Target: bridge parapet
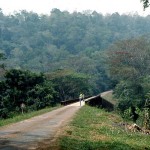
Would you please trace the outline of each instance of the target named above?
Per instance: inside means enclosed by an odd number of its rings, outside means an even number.
[[[101,97],[101,95],[99,95],[90,97],[89,96],[85,98],[85,104],[89,105],[90,106],[101,108],[103,108],[109,111],[115,110],[114,109],[114,104],[113,104],[110,102]],[[79,102],[79,98],[75,99],[69,100],[66,100],[61,102],[61,105],[65,105],[63,106],[67,105],[77,102]]]
[[[101,97],[101,95],[96,95],[98,96],[94,96],[89,98],[85,100],[85,104],[92,106],[97,106],[95,107],[103,108],[109,111],[115,110],[114,109],[114,104],[113,104],[110,102]]]
[[[74,99],[61,101],[61,105],[65,105],[63,106],[67,105],[77,102],[79,102],[79,98]],[[88,96],[84,98],[87,99],[92,96]]]

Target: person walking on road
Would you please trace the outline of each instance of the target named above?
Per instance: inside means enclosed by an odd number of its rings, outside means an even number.
[[[82,95],[82,101],[83,99],[83,102],[85,97],[83,93]]]
[[[80,105],[81,107],[81,102],[83,97],[81,92],[79,96]]]

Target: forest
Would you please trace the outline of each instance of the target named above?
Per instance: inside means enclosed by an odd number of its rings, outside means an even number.
[[[133,105],[141,109],[143,109],[146,99],[150,97],[150,42],[149,38],[150,32],[150,16],[143,17],[136,14],[125,14],[121,15],[117,13],[103,15],[95,11],[88,10],[83,12],[76,12],[70,13],[67,11],[61,11],[58,9],[53,9],[49,15],[40,15],[36,13],[23,10],[10,15],[4,15],[2,9],[0,9],[0,94],[0,118],[8,118],[20,112],[20,104],[25,103],[28,107],[28,111],[36,110],[57,104],[61,101],[70,99],[77,98],[80,92],[83,92],[86,96],[95,95],[110,89],[114,89],[114,94],[117,99],[119,99],[118,108],[123,112]]]

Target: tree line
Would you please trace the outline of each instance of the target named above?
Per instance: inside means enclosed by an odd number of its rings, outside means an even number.
[[[29,110],[37,110],[57,103],[63,100],[76,98],[81,91],[88,95],[93,95],[114,88],[115,96],[120,99],[118,107],[124,112],[131,104],[134,104],[141,108],[143,107],[146,96],[149,92],[150,88],[149,87],[149,46],[150,21],[150,16],[143,17],[138,15],[139,14],[119,15],[118,13],[103,15],[94,11],[75,12],[71,13],[57,9],[53,9],[49,15],[39,15],[33,12],[28,12],[24,10],[7,16],[3,14],[2,9],[0,12],[0,57],[7,58],[0,61],[1,68],[0,71],[1,76],[0,87],[2,92],[0,94],[1,105],[0,111],[4,113],[2,117],[8,117],[12,108],[12,113],[19,111],[20,103],[25,102],[27,105]]]
[[[0,42],[1,40],[0,49],[0,53],[3,53],[7,59],[4,64],[9,68],[14,68],[27,69],[36,72],[50,72],[54,71],[58,69],[69,69],[73,70],[78,73],[84,73],[89,75],[93,81],[91,81],[95,93],[106,90],[112,85],[108,85],[109,79],[105,70],[105,60],[103,51],[104,51],[116,41],[121,40],[138,37],[150,33],[150,16],[142,17],[137,14],[127,15],[119,15],[118,13],[110,14],[105,16],[95,11],[86,11],[82,13],[78,12],[70,13],[66,11],[61,11],[58,9],[53,9],[49,15],[39,15],[36,13],[23,10],[7,16],[3,14],[2,9],[0,12]]]
[[[55,73],[49,74],[44,75],[43,73],[34,73],[28,70],[12,69],[5,71],[5,75],[4,78],[0,83],[0,118],[8,118],[18,114],[21,113],[21,105],[24,104],[25,106],[25,111],[27,112],[39,110],[48,107],[52,107],[64,100],[72,99],[77,98],[79,94],[81,91],[87,94],[91,91],[89,91],[88,78],[84,75],[75,73],[71,71],[67,71],[59,70]]]

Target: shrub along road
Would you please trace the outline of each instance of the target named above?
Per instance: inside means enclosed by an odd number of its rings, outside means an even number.
[[[30,149],[37,149],[37,146],[38,148],[40,142],[48,140],[48,143],[49,141],[54,139],[61,128],[66,125],[68,121],[70,121],[73,115],[81,108],[79,102],[75,103],[67,106],[65,106],[56,110],[54,110],[45,114],[38,116],[13,124],[6,126],[0,128],[0,150],[14,150],[19,149],[17,150]],[[84,104],[84,102],[82,102],[82,107]]]

